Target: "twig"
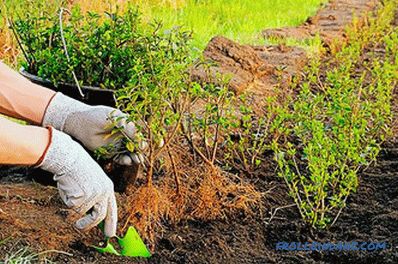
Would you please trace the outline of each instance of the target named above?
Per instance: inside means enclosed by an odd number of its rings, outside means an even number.
[[[201,152],[199,148],[194,145],[193,144],[194,149],[197,154],[199,154],[199,155],[205,163],[207,163],[210,167],[214,168],[215,167],[214,163],[213,163]]]
[[[177,168],[175,163],[174,158],[171,153],[170,151],[170,147],[168,145],[167,147],[167,151],[171,161],[173,169],[175,179],[176,187],[176,194],[179,195],[180,193],[180,182],[178,173]]]
[[[35,256],[39,256],[51,253],[61,254],[69,256],[74,256],[72,255],[74,254],[70,253],[64,251],[54,250],[48,250],[41,252],[34,255]]]
[[[345,206],[342,206],[339,210],[338,213],[334,219],[330,226],[332,227],[336,222],[340,215],[342,211]],[[346,204],[346,201],[348,197],[348,195],[347,195],[344,200],[344,205]]]
[[[216,127],[216,131],[214,139],[212,154],[211,160],[213,164],[216,158],[218,144],[219,132],[219,123],[217,123]]]
[[[196,153],[194,149],[194,146],[192,132],[191,117],[188,117],[188,127],[186,131],[184,124],[181,121],[180,126],[181,127],[183,134],[184,138],[185,138],[190,146],[194,157],[193,158],[196,162]]]
[[[277,212],[278,211],[282,209],[284,209],[296,206],[296,204],[290,204],[288,205],[276,208],[272,214],[268,221],[268,224],[270,224],[270,223],[275,216]]]
[[[67,57],[68,63],[71,63],[71,60],[66,46],[66,42],[64,37],[63,24],[63,13],[66,12],[69,14],[71,14],[71,13],[68,9],[62,8],[61,7],[59,14],[59,19],[61,38],[62,42],[66,57]],[[79,92],[82,98],[86,97],[85,96],[81,88],[76,75],[72,67],[72,74],[75,82],[77,86]]]
[[[14,23],[11,19],[7,18],[7,20],[8,24],[11,29],[20,48],[25,58],[30,66],[32,66],[32,62],[27,55],[27,54],[20,40],[19,34],[16,32],[15,28]]]

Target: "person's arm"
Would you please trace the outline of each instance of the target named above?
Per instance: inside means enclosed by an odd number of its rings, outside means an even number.
[[[53,91],[35,84],[26,79],[18,73],[8,67],[4,63],[0,62],[0,113],[27,121],[31,123],[45,127],[51,126],[73,137],[83,144],[88,149],[93,151],[100,147],[112,144],[117,147],[115,151],[118,155],[114,158],[120,165],[131,165],[141,163],[144,159],[140,153],[130,154],[127,150],[121,151],[122,146],[121,141],[121,134],[117,133],[111,136],[112,128],[111,124],[113,120],[119,120],[118,127],[123,128],[123,134],[133,139],[137,136],[134,123],[127,120],[127,115],[117,109],[105,106],[91,106],[59,93]],[[146,146],[144,141],[141,149],[145,150]]]
[[[25,120],[33,124],[41,125],[45,111],[51,99],[55,94],[55,92],[35,84],[29,81],[0,61],[0,113],[13,117]]]
[[[37,163],[44,152],[49,143],[49,133],[47,129],[39,127],[21,125],[11,121],[3,117],[0,117],[0,164],[17,165],[33,165]]]
[[[83,217],[76,222],[76,227],[83,230],[89,229],[97,225],[103,220],[105,220],[104,230],[106,236],[111,237],[116,235],[117,219],[117,207],[113,184],[101,168],[79,144],[71,139],[71,137],[63,133],[52,128],[45,128],[21,125],[0,117],[0,164],[17,165],[27,165],[39,167],[54,174],[54,179],[57,183],[58,190],[62,199],[68,207],[73,209]]]

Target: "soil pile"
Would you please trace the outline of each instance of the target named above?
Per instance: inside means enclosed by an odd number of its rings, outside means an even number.
[[[275,86],[287,87],[290,83],[292,77],[298,74],[306,64],[308,57],[304,49],[296,47],[287,47],[283,45],[277,46],[257,46],[241,45],[231,40],[221,37],[215,37],[210,42],[204,52],[204,57],[215,63],[210,69],[206,69],[199,67],[193,71],[194,78],[207,82],[211,81],[216,74],[222,74],[230,77],[230,88],[237,93],[248,91],[257,95],[265,96],[274,94]],[[341,42],[345,37],[344,31],[351,23],[355,19],[361,20],[365,19],[365,14],[373,10],[377,4],[377,0],[333,0],[326,4],[325,8],[320,9],[316,15],[310,18],[303,25],[296,27],[273,29],[269,29],[262,31],[265,38],[289,39],[306,40],[319,35],[325,47],[329,47],[336,38]]]

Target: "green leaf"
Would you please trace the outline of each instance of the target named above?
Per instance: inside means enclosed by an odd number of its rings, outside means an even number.
[[[136,152],[135,151],[135,147],[133,142],[129,141],[128,143],[127,141],[126,148],[132,153]]]

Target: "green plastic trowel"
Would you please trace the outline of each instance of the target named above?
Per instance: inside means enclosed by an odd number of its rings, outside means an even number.
[[[108,239],[107,239],[105,247],[101,247],[93,246],[98,252],[103,253],[108,253],[120,256],[133,257],[139,257],[148,258],[152,256],[150,252],[144,243],[136,230],[133,226],[130,226],[127,231],[123,238],[117,237],[118,243],[122,251],[119,253]]]

